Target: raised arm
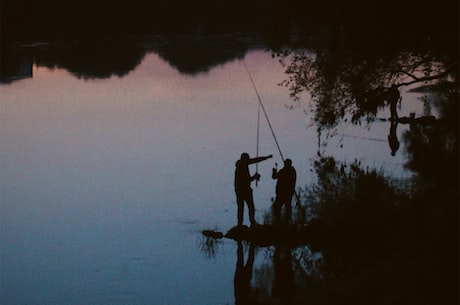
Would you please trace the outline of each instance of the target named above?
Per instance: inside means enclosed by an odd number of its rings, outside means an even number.
[[[269,155],[269,156],[258,157],[250,159],[249,158],[248,164],[252,164],[260,162],[266,160],[273,157],[271,156],[273,155]]]

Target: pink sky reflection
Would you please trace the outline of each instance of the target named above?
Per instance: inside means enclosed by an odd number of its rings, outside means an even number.
[[[0,87],[2,98],[1,129],[3,181],[7,181],[5,192],[22,191],[32,197],[41,194],[43,200],[64,194],[70,198],[84,198],[89,202],[106,202],[121,207],[128,202],[141,211],[145,206],[165,206],[171,215],[183,214],[183,203],[188,202],[207,210],[211,202],[234,204],[233,181],[234,164],[244,150],[255,155],[258,101],[242,61],[236,60],[216,67],[209,71],[195,76],[183,75],[163,61],[157,54],[149,53],[138,67],[125,76],[94,80],[77,79],[64,70],[34,67],[34,78]],[[291,158],[299,173],[298,187],[312,180],[311,163],[317,152],[317,136],[315,128],[308,128],[312,119],[304,113],[302,107],[287,109],[286,105],[292,105],[287,88],[277,86],[284,78],[283,68],[268,52],[254,51],[247,54],[245,59],[267,111],[285,157]],[[376,124],[372,128],[374,136],[384,140],[379,143],[346,138],[342,149],[332,141],[328,150],[350,161],[356,157],[372,165],[391,164],[397,169],[402,163],[402,156],[391,158],[386,140],[389,126]],[[274,159],[261,163],[259,167],[262,179],[255,195],[260,209],[269,208],[275,182],[269,177],[275,162],[282,163],[267,124],[262,116],[260,128],[260,155],[274,154]],[[361,132],[345,126],[343,133]],[[195,209],[186,213],[200,214]]]

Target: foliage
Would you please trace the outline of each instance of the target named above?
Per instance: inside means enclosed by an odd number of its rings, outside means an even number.
[[[406,145],[408,160],[405,166],[414,172],[418,174],[418,181],[419,187],[435,184],[444,188],[456,188],[458,183],[459,167],[458,158],[459,154],[458,147],[458,141],[459,131],[458,127],[459,99],[458,90],[452,90],[445,92],[441,91],[431,96],[432,103],[440,114],[441,119],[435,125],[423,125],[413,124],[408,131],[403,134],[404,141]]]
[[[312,95],[311,105],[314,110],[314,118],[320,128],[329,129],[335,128],[340,120],[350,120],[356,124],[364,117],[369,121],[375,118],[378,110],[389,105],[387,100],[382,96],[383,91],[395,84],[398,88],[416,83],[425,83],[429,81],[449,81],[454,83],[458,82],[457,67],[456,59],[431,53],[417,54],[413,52],[404,50],[397,51],[391,50],[374,50],[370,52],[351,51],[348,46],[339,45],[330,49],[321,45],[316,47],[280,50],[277,54],[286,68],[287,79],[280,84],[289,88],[291,97],[299,102],[303,92],[308,92]]]
[[[343,3],[330,0],[321,5],[311,4],[311,11],[307,18],[299,16],[296,20],[296,40],[273,48],[274,52],[286,69],[287,79],[280,84],[290,89],[291,97],[300,102],[304,92],[309,93],[315,120],[321,129],[329,130],[334,129],[342,119],[358,125],[364,117],[368,121],[375,118],[378,110],[388,106],[388,102],[381,93],[394,84],[401,91],[410,85],[417,83],[426,85],[440,82],[452,84],[458,88],[458,70],[459,52],[458,15],[449,10],[459,7],[451,3],[440,3],[435,7],[426,3],[407,1],[398,2],[390,1],[379,3],[356,1]],[[432,17],[436,11],[447,18],[438,21]],[[320,18],[314,16],[318,11],[322,13]],[[407,26],[402,25],[399,21],[404,21]]]
[[[321,265],[308,275],[311,302],[318,304],[405,304],[409,303],[424,304],[456,304],[458,300],[457,290],[458,276],[458,192],[454,186],[427,185],[422,189],[401,189],[398,183],[377,170],[364,168],[356,161],[350,164],[340,163],[331,157],[320,157],[313,163],[318,177],[318,182],[307,189],[304,198],[310,206],[315,207],[316,219],[309,223],[317,235],[316,240],[323,256]]]
[[[318,177],[318,183],[310,187],[307,191],[308,204],[312,207],[312,211],[328,231],[338,232],[349,240],[351,236],[359,243],[361,238],[365,238],[367,242],[375,240],[381,243],[380,238],[385,238],[396,229],[396,221],[395,216],[400,206],[405,205],[408,199],[407,190],[401,190],[395,187],[396,181],[392,183],[391,179],[375,169],[362,169],[360,162],[356,161],[350,164],[339,163],[332,157],[320,157],[313,163]]]

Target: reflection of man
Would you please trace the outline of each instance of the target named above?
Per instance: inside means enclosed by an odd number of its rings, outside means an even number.
[[[273,204],[273,211],[275,218],[275,222],[280,222],[281,218],[281,209],[284,204],[285,208],[285,218],[287,223],[289,223],[291,219],[292,209],[291,205],[292,197],[295,191],[296,177],[296,169],[292,166],[292,162],[289,158],[284,161],[284,167],[279,171],[275,168],[273,168],[272,177],[273,179],[277,179],[276,192],[276,198]]]
[[[252,272],[254,260],[254,246],[250,243],[248,258],[245,266],[244,259],[243,246],[241,241],[238,241],[237,256],[237,261],[234,279],[234,287],[235,305],[245,305],[247,304],[250,291],[250,284],[252,276]]]
[[[388,90],[386,94],[386,97],[387,101],[390,105],[390,110],[391,120],[394,121],[398,120],[397,107],[397,103],[400,101],[401,97],[400,93],[396,85],[393,84]]]
[[[244,202],[246,202],[248,206],[249,214],[251,225],[256,225],[255,216],[255,209],[254,205],[252,188],[250,187],[250,183],[254,180],[258,180],[261,176],[257,173],[251,177],[249,170],[248,165],[256,163],[263,161],[272,157],[272,155],[264,157],[258,157],[250,159],[248,153],[242,153],[240,160],[236,161],[235,178],[234,184],[237,200],[238,210],[237,215],[238,221],[238,225],[243,225]]]
[[[388,140],[391,151],[391,155],[394,157],[399,148],[400,143],[397,137],[397,125],[398,125],[397,121],[392,120],[391,122],[389,135],[388,136]]]

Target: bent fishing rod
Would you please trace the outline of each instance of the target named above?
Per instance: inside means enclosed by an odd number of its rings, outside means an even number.
[[[283,162],[284,164],[285,159],[282,152],[270,120],[266,111],[263,103],[251,74],[249,69],[244,59],[243,57],[243,63],[250,80],[255,92],[258,99],[259,109],[258,107],[257,132],[257,144],[256,153],[258,158],[259,152],[259,129],[260,113],[260,109],[262,109],[267,122],[278,150],[278,151]],[[296,190],[294,192],[296,199],[296,205],[300,207],[300,197]],[[258,168],[256,163],[256,172],[258,172]],[[257,179],[256,181],[256,187],[257,185]]]
[[[266,111],[263,103],[257,89],[249,69],[244,59],[243,58],[243,63],[255,92],[258,99],[259,106],[262,110],[263,112],[271,132],[279,153],[283,162],[285,161],[285,160],[280,147],[270,120]],[[259,143],[259,138],[257,138],[257,153],[258,155]],[[257,133],[257,137],[259,137],[259,131]],[[259,117],[258,119],[258,123],[259,125]],[[259,126],[258,125],[258,130],[259,130]]]

